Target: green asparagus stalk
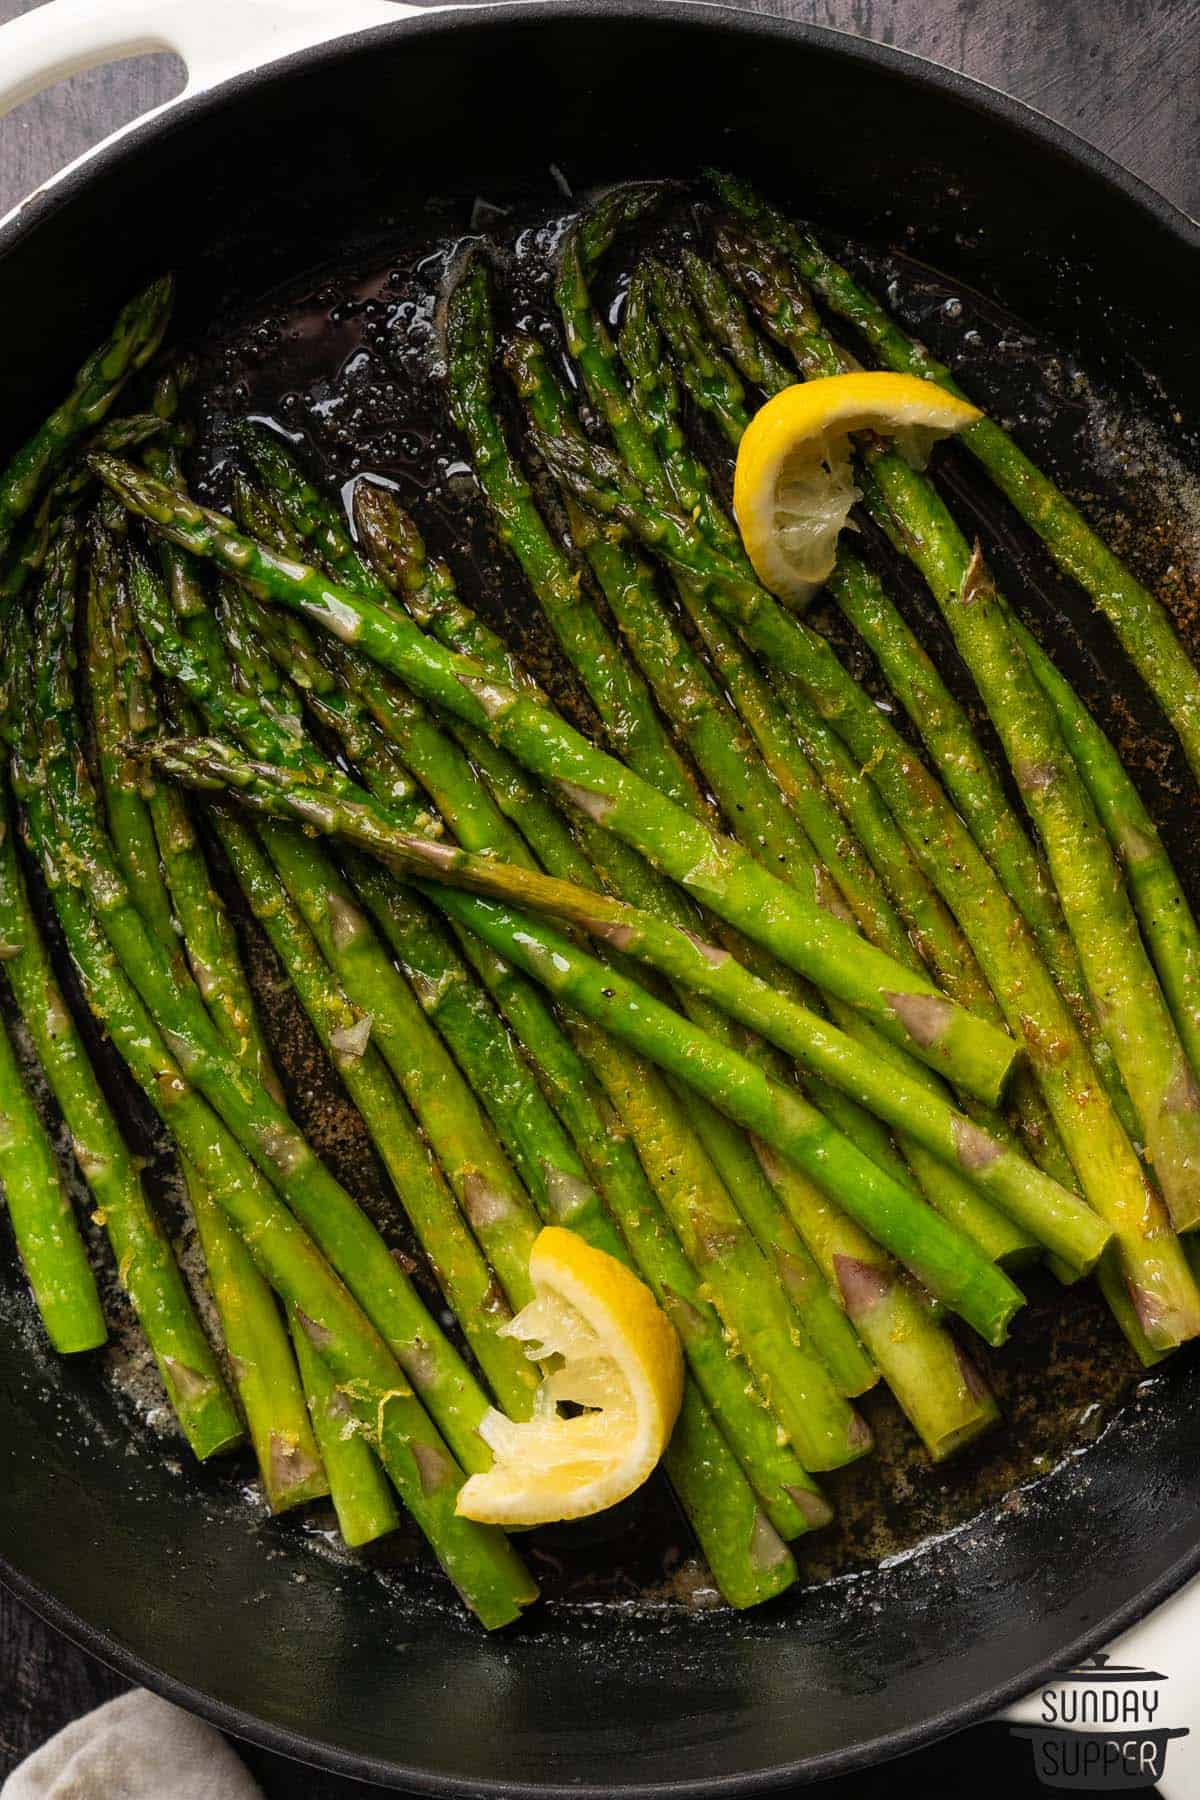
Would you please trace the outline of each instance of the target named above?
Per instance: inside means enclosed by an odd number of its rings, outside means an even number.
[[[1200,677],[1162,604],[1118,559],[1072,503],[994,420],[985,415],[963,434],[963,442],[1045,544],[1060,568],[1082,586],[1113,626],[1126,651],[1177,732],[1194,773],[1200,778]],[[804,231],[734,178],[714,175],[721,196],[789,256],[831,310],[851,324],[886,368],[919,375],[966,399],[950,370],[896,324],[874,299]]]
[[[726,1349],[722,1327],[626,1141],[602,1125],[589,1142],[603,1145],[592,1161],[645,1277],[679,1331],[691,1369],[680,1418],[663,1463],[723,1595],[736,1607],[752,1606],[781,1591],[795,1579],[795,1568],[781,1541],[828,1522],[829,1507]],[[583,1168],[537,1089],[519,1081],[505,1098],[502,1116],[517,1133],[505,1140],[547,1222],[568,1224],[600,1248],[625,1260],[629,1252],[609,1221]],[[413,901],[361,857],[352,868],[358,889],[413,977],[418,994],[436,996],[438,1012],[450,1009],[457,988],[441,949],[412,917]],[[505,1074],[504,1063],[475,1041],[486,1018],[472,1008],[452,1044],[465,1070],[484,1076],[480,1085],[493,1094]],[[575,1066],[560,1074],[559,1093],[567,1095],[575,1117],[587,1114],[588,1069],[574,1057]],[[573,1058],[552,1019],[540,1018],[533,1038],[544,1057],[548,1034]],[[498,958],[493,958],[492,987],[502,983],[512,1007],[517,976]],[[366,754],[362,738],[346,731],[346,714],[332,726],[360,763]],[[536,1108],[530,1102],[540,1102],[537,1157],[520,1157]],[[468,934],[462,934],[477,969],[491,953]],[[761,1502],[730,1452],[730,1444],[760,1490]],[[292,638],[285,667],[296,668],[297,641]],[[394,795],[395,782],[385,770],[381,792]],[[526,1031],[530,1026],[528,995],[519,1007]],[[424,968],[411,968],[413,952],[425,954]],[[368,767],[384,761],[372,745]],[[307,678],[303,690],[311,696],[317,683]],[[705,1402],[711,1394],[720,1427]]]
[[[244,1411],[266,1499],[273,1515],[291,1510],[328,1494],[331,1488],[313,1430],[286,1329],[282,1325],[278,1303],[229,1217],[214,1199],[200,1173],[186,1160],[183,1165],[190,1203],[234,1381]]]
[[[71,391],[10,460],[0,475],[0,559],[7,553],[17,523],[30,510],[46,480],[78,437],[102,420],[132,372],[144,366],[158,348],[169,322],[174,288],[170,277],[161,277],[127,304],[119,316],[108,339],[84,361],[77,373]]]
[[[624,1260],[630,1255],[679,1332],[691,1372],[736,1455],[754,1482],[774,1528],[787,1539],[828,1520],[829,1510],[788,1444],[783,1444],[762,1400],[748,1393],[748,1371],[729,1354],[719,1316],[706,1298],[701,1278],[691,1267],[626,1136],[604,1120],[606,1108],[588,1066],[548,1018],[529,1032],[543,1059],[540,1068],[591,1154],[584,1162],[544,1099],[550,1122],[539,1118],[536,1136],[526,1122],[528,1183],[546,1223],[566,1224],[594,1246]],[[476,939],[476,968],[485,956],[496,964],[492,986],[494,993],[524,980]],[[404,965],[440,997],[446,985],[443,971]],[[415,903],[394,883],[383,904],[394,909]],[[393,943],[402,961],[413,954],[412,940],[405,930]],[[592,1182],[598,1183],[622,1236],[616,1232]],[[517,1016],[527,1018],[528,997],[522,997]],[[536,1111],[527,1099],[525,1117]],[[701,1524],[702,1540],[712,1527]]]
[[[1039,683],[1055,711],[1061,731],[1122,866],[1138,917],[1193,1073],[1200,1071],[1200,932],[1192,908],[1155,825],[1111,742],[1029,631],[1013,617],[1012,626]]]
[[[146,1197],[135,1162],[117,1128],[72,1015],[59,988],[31,905],[7,818],[0,833],[0,939],[14,948],[6,967],[13,994],[71,1138],[76,1159],[94,1197],[122,1281],[156,1361],[170,1403],[193,1452],[201,1459],[237,1445],[243,1435],[240,1421],[165,1234]],[[9,631],[0,705],[5,743],[12,741],[10,669],[27,648],[23,617],[18,632]]]
[[[459,817],[455,817],[455,828],[461,828],[462,821]],[[646,1154],[646,1145],[642,1145],[642,1154]],[[655,1143],[655,1139],[651,1139],[651,1148]],[[667,1168],[669,1168],[669,1163],[667,1163]],[[660,1136],[660,1134],[657,1135]],[[786,1222],[786,1220],[783,1221]]]
[[[155,785],[149,802],[169,886],[183,930],[191,967],[219,1030],[251,1074],[282,1100],[282,1092],[263,1036],[231,922],[209,879],[207,865],[177,789]],[[398,1518],[387,1482],[369,1446],[358,1435],[348,1407],[293,1313],[288,1322],[311,1425],[344,1540],[355,1548],[395,1528]],[[129,705],[134,736],[154,729],[150,707]],[[133,651],[141,648],[131,622],[127,641]]]
[[[78,890],[64,884],[54,889],[54,900],[91,1003],[149,1098],[166,1112],[188,1155],[224,1206],[273,1286],[303,1317],[305,1329],[350,1403],[365,1435],[375,1445],[389,1475],[464,1600],[490,1629],[512,1622],[537,1594],[534,1586],[500,1533],[457,1518],[453,1507],[464,1475],[413,1395],[389,1350],[302,1228],[188,1084],[123,973]],[[56,867],[57,848],[41,802],[30,807],[48,876]]]
[[[37,1309],[52,1347],[62,1353],[74,1353],[98,1347],[107,1340],[107,1327],[87,1253],[43,1123],[24,1085],[22,1074],[7,1032],[0,1027],[0,1178],[16,1244]]]
[[[476,1350],[514,1416],[523,1416],[532,1400],[532,1374],[517,1342],[499,1335],[505,1319],[504,1309],[488,1303],[489,1279],[447,1191],[422,1179],[427,1160],[404,1121],[398,1098],[373,1061],[379,1051],[429,1133],[465,1213],[515,1305],[531,1298],[527,1264],[537,1226],[532,1212],[453,1062],[425,1023],[415,998],[390,962],[339,873],[298,834],[269,827],[264,844],[303,923],[290,948],[298,966],[319,971],[326,963],[346,989],[344,1004],[354,1008],[353,1019],[370,1021],[370,1074],[354,1063],[356,1083],[372,1129],[382,1106],[396,1117],[380,1121],[378,1135],[396,1153],[393,1171],[415,1226],[477,1337]],[[157,617],[157,651],[177,668],[186,666],[186,649],[163,614],[162,598],[145,569],[134,574],[142,618]],[[261,712],[255,743],[301,756],[305,749],[295,726],[273,727]],[[218,695],[232,712],[250,688],[235,689],[226,670],[208,658],[209,706]],[[354,1023],[342,1017],[333,1028],[339,1036]],[[242,846],[237,854],[243,865],[253,856],[250,847]],[[239,716],[255,718],[249,706]]]
[[[745,1140],[736,1132],[701,1131],[704,1142],[760,1243],[772,1257],[787,1293],[791,1295],[844,1394],[862,1393],[874,1380],[874,1371],[827,1286],[822,1283],[790,1221],[780,1215],[765,1186],[765,1178],[749,1154],[733,1162]],[[592,878],[581,853],[561,830],[560,817],[528,784],[518,769],[483,739],[472,750],[482,761],[496,796],[508,793],[512,819],[520,819],[542,856],[569,868],[576,877]],[[624,1096],[624,1113],[644,1154],[650,1158],[664,1141],[662,1122],[667,1101],[661,1084],[643,1068],[622,1086],[614,1066],[610,1078]],[[560,1065],[564,1046],[549,1045],[538,1025],[529,1018],[529,992],[522,987],[519,998],[525,1017],[521,1035],[542,1063]],[[580,1071],[577,1057],[575,1080],[556,1080],[554,1091],[561,1107],[578,1088]],[[516,841],[496,837],[484,842],[484,848],[510,854]],[[592,1032],[589,1040],[593,1060],[612,1060]],[[513,1005],[513,976],[507,974],[503,1008]],[[668,1179],[676,1154],[670,1149],[664,1162],[664,1179]],[[642,1123],[630,1120],[631,1107],[637,1107]],[[587,1136],[597,1136],[586,1124]],[[756,1202],[760,1213],[751,1218]]]
[[[1047,965],[1086,1030],[1090,1014],[1079,963],[1069,939],[1049,870],[1033,849],[993,767],[977,743],[971,725],[896,608],[881,591],[875,616],[854,621],[880,660],[885,675],[921,728],[948,788],[1002,881],[1020,904]],[[844,354],[825,335],[804,294],[789,283],[787,266],[760,245],[749,245],[736,233],[724,228],[716,235],[723,266],[746,292],[807,374],[831,375],[844,366]],[[705,296],[729,319],[735,308],[732,295],[720,301],[720,276],[712,269],[703,278]],[[743,410],[729,439],[736,445],[749,419]]]
[[[837,902],[803,830],[780,801],[780,791],[756,756],[736,718],[655,594],[652,577],[631,553],[577,513],[571,517],[576,539],[584,541],[608,601],[653,685],[661,706],[681,731],[740,838],[775,869],[824,903]],[[691,463],[662,378],[661,346],[653,344],[643,281],[636,272],[626,299],[621,348],[632,378],[630,397],[625,394],[603,324],[587,310],[587,268],[609,241],[623,202],[619,191],[600,204],[565,245],[564,268],[570,265],[563,307],[569,338],[581,347],[580,362],[593,399],[604,414],[617,443],[644,481],[667,492],[683,478],[691,501],[698,497]],[[908,1146],[933,1204],[969,1229],[991,1254],[1009,1256],[1029,1248],[1027,1240],[918,1147]],[[774,724],[758,678],[735,656],[701,589],[684,579],[679,586],[684,603],[756,737]],[[555,433],[576,429],[535,344],[518,340],[509,361],[537,426]],[[867,1023],[846,1016],[835,1000],[833,1009],[851,1031],[871,1032]],[[720,1024],[698,1016],[696,1022],[720,1033]],[[790,735],[780,725],[771,748]],[[902,959],[916,966],[905,940]]]
[[[873,650],[890,685],[912,718],[921,721],[921,734],[972,832],[1026,916],[1043,958],[1084,1033],[1093,1060],[1126,1130],[1136,1134],[1137,1120],[1123,1086],[1112,1052],[1089,1000],[1080,964],[1042,859],[1033,852],[993,766],[976,739],[971,724],[891,600],[877,583],[867,590],[851,583],[837,587],[839,605]]]
[[[542,707],[491,682],[471,659],[447,654],[410,624],[243,536],[221,514],[209,513],[117,458],[96,457],[97,474],[131,507],[185,548],[217,560],[244,579],[259,581],[272,597],[361,649],[422,694],[489,734],[535,774],[559,785],[583,810],[643,853],[720,915],[799,970],[875,1019],[883,1031],[987,1101],[998,1099],[1014,1061],[1014,1044],[866,945],[850,930],[765,871],[748,854],[681,811]]]
[[[287,1334],[275,1297],[234,1229],[194,1168],[184,1163],[186,1185],[235,1385],[245,1414],[268,1503],[276,1514],[329,1492]],[[171,900],[159,863],[159,846],[149,806],[139,789],[138,768],[130,759],[131,621],[120,592],[121,577],[112,540],[98,527],[92,531],[88,587],[89,685],[102,788],[115,856],[144,917],[170,956],[179,946]],[[136,704],[150,705],[148,692]]]
[[[347,1400],[322,1356],[317,1352],[296,1309],[289,1314],[293,1344],[308,1407],[326,1473],[341,1536],[348,1547],[357,1549],[395,1530],[400,1518],[387,1479]]]
[[[229,916],[210,882],[207,864],[178,789],[155,783],[148,799],[168,884],[182,929],[190,964],[217,1028],[250,1075],[283,1100]],[[333,1502],[346,1543],[357,1547],[394,1528],[398,1519],[387,1482],[369,1446],[357,1434],[347,1405],[293,1313],[288,1322],[308,1413]],[[155,728],[152,683],[131,616],[120,622],[127,655],[127,707],[132,737],[143,736]],[[205,1195],[209,1215],[215,1209]]]
[[[233,434],[239,449],[245,454],[261,482],[283,507],[290,529],[298,541],[298,547],[355,590],[389,607],[392,594],[367,557],[359,552],[341,520],[319,492],[304,476],[299,466],[270,432],[250,420],[238,423]]]
[[[540,926],[532,933],[524,916],[509,912],[489,921],[494,945],[560,997],[684,1081],[739,1124],[794,1161],[948,1305],[959,1311],[990,1342],[1000,1342],[1021,1297],[1009,1280],[962,1237],[872,1163],[793,1090],[770,1082],[756,1065],[719,1045],[617,972],[576,950],[571,940]]]
[[[1043,1090],[1091,1205],[1121,1233],[1127,1278],[1152,1340],[1181,1342],[1200,1324],[1200,1302],[1156,1198],[1149,1198],[1141,1170],[1097,1079],[1074,1021],[1034,950],[1022,917],[998,883],[965,827],[909,747],[842,667],[828,644],[712,548],[687,522],[651,501],[614,459],[595,448],[581,455],[575,446],[558,442],[544,447],[593,507],[615,518],[681,566],[719,583],[724,607],[756,650],[802,686],[825,716],[834,718],[848,746],[870,772],[925,872],[953,908],[1015,1033],[1026,1044]],[[874,579],[845,547],[833,581]]]
[[[40,573],[70,510],[78,509],[85,494],[96,485],[85,458],[91,450],[104,449],[128,455],[165,431],[165,422],[152,414],[135,414],[108,419],[70,451],[61,470],[44,491],[30,524],[9,552],[6,566],[0,574],[0,595],[12,599],[23,593],[30,579]]]
[[[889,1257],[850,1219],[796,1171],[758,1145],[757,1154],[819,1266],[830,1292],[837,1295],[933,1458],[945,1458],[995,1421],[996,1408],[989,1391]],[[508,664],[506,648],[457,598],[448,571],[433,563],[422,578],[422,548],[412,521],[390,519],[397,509],[380,501],[363,532],[383,575],[404,595],[415,595],[419,616],[426,613],[447,649],[475,652],[489,677],[503,682]],[[582,885],[596,885],[592,869],[561,826],[561,818],[514,762],[479,733],[472,733],[472,751],[506,813],[518,820],[546,870]],[[819,1291],[807,1309],[814,1335],[832,1369],[843,1371],[844,1392],[858,1392],[864,1380],[853,1359],[854,1338],[834,1356],[835,1322],[814,1310]],[[605,1034],[577,1019],[574,1027],[591,1033],[590,1056],[619,1102],[624,1064]],[[587,826],[587,844],[597,868],[603,868],[607,847],[625,848],[597,827]],[[552,1088],[560,1110],[584,1090],[566,1070]],[[656,1106],[652,1082],[662,1080],[644,1063],[634,1085]],[[894,1165],[862,1134],[855,1140],[886,1168]],[[586,1120],[577,1141],[591,1143]],[[546,1067],[546,1051],[539,1046],[539,1061]],[[601,1148],[613,1141],[602,1132]],[[863,1113],[859,1125],[875,1123]]]
[[[262,921],[275,938],[277,949],[285,954],[285,962],[316,1022],[320,1023],[321,1013],[314,1000],[311,982],[303,980],[304,964],[294,948],[278,941],[282,910],[277,903],[283,896],[268,860],[260,854],[256,864],[247,856],[244,840],[239,847],[237,839],[248,837],[244,827],[236,829],[236,821],[227,818],[223,822],[223,839]],[[728,1563],[722,1558],[718,1565],[718,1577],[734,1604],[751,1604],[777,1590],[779,1581],[786,1585],[787,1559],[772,1562],[769,1572],[747,1567],[745,1555]],[[725,1475],[734,1474],[720,1505],[702,1503],[698,1519],[702,1541],[707,1544],[712,1534],[713,1521],[720,1524],[743,1503],[735,1464]],[[707,1456],[719,1467],[728,1459],[728,1454],[704,1411],[694,1395],[689,1405],[693,1431],[707,1444]],[[350,1090],[373,1129],[381,1150],[395,1154],[377,1105],[372,1105],[369,1094],[364,1095],[361,1068],[356,1059],[354,1066],[359,1078],[350,1083]],[[480,1304],[494,1322],[501,1317],[499,1298],[494,1292],[485,1292]],[[498,1385],[498,1390],[510,1405],[511,1410],[527,1410],[527,1399],[520,1393],[512,1400],[507,1392]],[[471,1336],[465,1296],[461,1292],[454,1297]],[[803,1498],[811,1487],[801,1471],[797,1491]],[[818,1522],[822,1504],[813,1494],[813,1522]],[[350,1073],[346,1058],[338,1055],[337,1060],[345,1078]],[[276,905],[264,896],[269,883],[276,889]],[[292,923],[292,937],[303,928],[297,916]],[[672,1471],[677,1452],[672,1452],[667,1460]],[[715,1542],[712,1546],[714,1557],[721,1557]],[[611,1250],[614,1246],[602,1241],[601,1246]],[[806,1517],[801,1511],[801,1528]]]
[[[355,485],[353,507],[356,528],[378,574],[420,627],[440,642],[484,663],[495,678],[538,699],[542,691],[524,663],[484,621],[462,602],[448,568],[439,560],[429,558],[414,519],[400,508],[390,490],[368,480],[361,480]],[[272,541],[264,532],[251,532],[265,541]]]
[[[661,704],[686,730],[700,718],[708,724],[708,738],[693,746],[702,769],[748,846],[769,852],[773,864],[836,908],[838,898],[805,833],[815,824],[829,853],[838,858],[833,873],[864,907],[861,871],[856,889],[846,878],[845,836],[759,674],[751,668],[697,583],[682,579],[679,585],[683,602],[751,732],[774,781],[745,745],[744,734],[720,716],[722,702],[685,641],[681,642],[631,555],[594,524],[590,533],[607,562],[626,560],[624,577],[601,583],[638,656],[658,658],[655,688]],[[623,394],[603,325],[594,316],[586,320],[586,259],[568,246],[569,294],[563,314],[572,340],[587,347],[581,365],[593,396],[629,464],[648,486],[673,493],[680,505],[711,523],[720,521],[675,415],[677,402],[652,323],[646,294],[651,275],[645,267],[635,273],[626,297],[620,347],[630,378],[632,407]],[[1011,1258],[1028,1252],[1030,1242],[916,1145],[904,1148],[932,1203],[973,1234],[991,1255]],[[571,427],[560,397],[555,395],[535,346],[517,346],[517,378],[540,428],[558,434]],[[917,970],[921,969],[898,919],[889,939],[867,932],[879,946]],[[701,380],[713,375],[712,394],[720,388],[719,372],[697,335],[690,351],[704,360]],[[593,253],[611,241],[603,201],[595,214]],[[802,826],[781,832],[780,788],[795,809]],[[637,615],[626,617],[623,596],[644,594],[650,599]],[[850,1032],[871,1033],[835,1002],[834,1013]],[[766,782],[765,791],[754,792],[754,777]],[[731,525],[726,540],[738,541]]]

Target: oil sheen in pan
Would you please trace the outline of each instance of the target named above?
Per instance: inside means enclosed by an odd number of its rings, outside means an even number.
[[[525,593],[517,569],[495,543],[442,401],[434,309],[448,251],[458,234],[483,223],[504,261],[508,319],[557,342],[545,266],[561,221],[493,201],[485,217],[447,204],[438,242],[380,244],[353,266],[321,271],[256,311],[221,321],[197,351],[195,491],[219,504],[225,496],[229,419],[252,414],[287,435],[315,478],[348,499],[355,477],[368,472],[395,483],[436,550],[450,557],[465,597],[517,643],[577,722],[587,728],[591,713]],[[1111,1430],[1149,1428],[1158,1379],[1137,1370],[1090,1283],[1064,1291],[1048,1275],[1021,1274],[1029,1297],[1010,1344],[995,1355],[972,1343],[1002,1402],[1004,1425],[952,1464],[932,1469],[884,1392],[862,1402],[878,1439],[878,1455],[827,1479],[838,1521],[801,1547],[805,1579],[846,1581],[850,1601],[856,1571],[883,1559],[899,1570],[997,1503],[1014,1512],[1037,1507],[1042,1483],[1083,1479],[1089,1445]],[[1157,421],[1157,395],[1143,409],[1124,380],[1120,397],[996,305],[897,253],[845,246],[879,292],[941,354],[964,369],[967,388],[1031,437],[1061,483],[1085,504],[1136,568],[1170,597],[1200,565],[1200,500]],[[965,526],[983,531],[1003,581],[1120,744],[1197,900],[1196,796],[1166,731],[1102,622],[1009,518],[963,455],[939,460]],[[623,1506],[590,1522],[536,1532],[524,1542],[547,1596],[557,1607],[702,1608],[719,1602],[694,1560],[664,1483],[655,1480]],[[254,925],[233,902],[295,1113],[320,1152],[408,1255],[414,1251],[364,1133]],[[126,1333],[108,1357],[114,1378],[126,1384],[142,1453],[162,1455],[162,1440],[143,1441],[156,1422],[135,1340]],[[974,698],[918,584],[904,573],[895,591],[963,699]],[[364,1553],[386,1586],[411,1559],[413,1537],[406,1529]],[[270,1525],[340,1556],[327,1513]],[[656,232],[703,239],[705,216],[685,198]],[[245,1469],[204,1472],[203,1488],[245,1485],[247,1504],[256,1500]],[[615,257],[601,294],[615,318],[625,279]],[[842,644],[868,683],[874,675],[858,645]],[[832,611],[815,616],[837,638]]]

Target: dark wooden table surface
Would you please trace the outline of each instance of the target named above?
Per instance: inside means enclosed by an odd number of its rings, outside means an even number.
[[[1112,155],[1193,215],[1200,215],[1200,0],[744,0],[752,9],[831,25],[923,54],[1006,90],[1038,107]],[[113,127],[179,90],[183,70],[170,56],[137,59],[80,76],[0,120],[0,214],[42,179]],[[0,1776],[64,1723],[123,1688],[123,1681],[41,1624],[0,1589]],[[1024,1749],[989,1734],[986,1751],[977,1732],[876,1776],[831,1784],[822,1791],[839,1800],[875,1800],[910,1792],[934,1800],[997,1789],[1012,1800],[1041,1789],[1027,1776]],[[270,1800],[346,1800],[365,1789],[268,1757],[247,1753]],[[31,9],[32,0],[0,0],[0,22]]]

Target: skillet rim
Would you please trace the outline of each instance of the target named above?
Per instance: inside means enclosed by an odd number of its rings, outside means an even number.
[[[1000,121],[1041,148],[1085,169],[1120,200],[1147,215],[1185,250],[1200,254],[1200,223],[1130,170],[1038,109],[988,84],[925,57],[827,26],[742,9],[719,0],[488,0],[484,3],[439,6],[293,52],[173,104],[143,121],[19,204],[0,230],[0,267],[11,250],[98,177],[143,153],[153,142],[237,99],[264,81],[401,39],[543,19],[656,20],[683,28],[805,43],[817,53],[880,70],[893,79],[939,95],[949,94],[975,113]],[[1034,1664],[1020,1676],[909,1727],[798,1761],[749,1772],[667,1782],[565,1783],[463,1779],[346,1750],[254,1717],[159,1669],[13,1566],[0,1549],[0,1582],[51,1626],[121,1675],[198,1714],[228,1734],[290,1759],[377,1786],[459,1800],[473,1794],[507,1800],[612,1800],[617,1793],[635,1800],[724,1800],[820,1782],[903,1756],[990,1717],[1122,1633],[1163,1603],[1200,1569],[1200,1539],[1154,1582],[1077,1636],[1061,1654]]]

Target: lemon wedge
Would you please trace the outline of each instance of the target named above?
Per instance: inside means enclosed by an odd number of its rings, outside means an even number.
[[[503,1330],[527,1344],[530,1358],[548,1365],[529,1421],[515,1422],[493,1409],[485,1416],[481,1431],[495,1458],[491,1470],[468,1478],[458,1495],[456,1512],[479,1522],[519,1528],[588,1516],[611,1506],[632,1493],[652,1472],[667,1445],[682,1400],[683,1364],[677,1334],[645,1285],[620,1263],[563,1228],[546,1227],[534,1242],[529,1267],[536,1296]],[[563,1402],[573,1409],[573,1417],[560,1414]]]
[[[852,436],[865,430],[890,439],[914,466],[922,467],[935,441],[964,429],[981,416],[977,409],[934,384],[911,375],[870,371],[856,371],[804,382],[780,391],[756,413],[739,444],[734,487],[734,510],[747,553],[761,584],[790,605],[803,608],[833,570],[838,536],[858,495],[853,480]]]

